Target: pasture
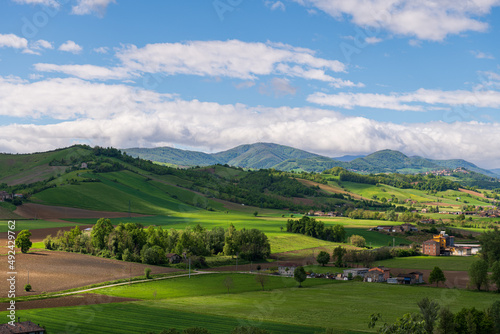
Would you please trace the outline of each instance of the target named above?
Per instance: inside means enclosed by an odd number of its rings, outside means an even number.
[[[467,271],[472,263],[477,260],[477,257],[441,256],[416,256],[412,257],[395,258],[376,262],[374,266],[383,266],[391,268],[399,268],[417,270],[431,270],[436,266],[446,271]]]

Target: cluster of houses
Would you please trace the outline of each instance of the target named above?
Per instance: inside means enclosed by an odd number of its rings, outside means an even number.
[[[400,274],[394,277],[391,277],[390,269],[383,267],[375,267],[373,268],[353,268],[344,270],[343,273],[323,274],[307,273],[309,278],[320,278],[342,280],[350,280],[359,277],[365,282],[385,282],[391,284],[419,284],[424,283],[423,278],[423,273],[417,271],[406,274]],[[294,271],[298,265],[294,264],[289,264],[278,267],[278,273],[282,276],[293,277]]]
[[[450,176],[454,173],[458,173],[469,174],[469,171],[466,169],[462,167],[458,167],[458,168],[452,170],[448,169],[437,170],[433,171],[427,172],[424,174],[427,175],[432,174],[438,176]]]
[[[339,217],[343,215],[341,214],[343,213],[331,211],[329,212],[316,211],[312,210],[307,213],[308,216],[313,216],[330,217]]]
[[[0,202],[4,202],[6,200],[11,200],[16,197],[21,198],[23,198],[23,194],[16,193],[16,194],[9,193],[5,191],[0,191]]]
[[[390,233],[397,233],[414,232],[418,231],[418,228],[414,225],[407,223],[399,225],[380,225],[375,227],[370,230],[374,231]]]
[[[422,253],[426,255],[435,256],[447,256],[451,255],[456,256],[469,256],[477,254],[481,250],[480,245],[472,244],[455,244],[455,237],[449,235],[444,232],[446,231],[441,231],[439,235],[434,235],[432,239],[423,242],[422,247]]]

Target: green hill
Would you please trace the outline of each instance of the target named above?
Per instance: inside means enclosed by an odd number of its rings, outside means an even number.
[[[342,161],[286,146],[270,143],[257,143],[249,145],[242,145],[222,152],[210,154],[199,152],[181,150],[167,147],[150,149],[144,148],[123,149],[122,151],[132,156],[163,163],[168,163],[180,166],[207,166],[215,164],[220,164],[252,169],[275,169],[285,171],[296,171],[319,172],[335,167],[339,167],[364,173],[406,173],[411,174],[443,169],[454,169],[461,167],[491,177],[499,177],[492,172],[461,159],[443,160],[436,160],[424,158],[417,156],[409,157],[400,152],[391,150],[382,150],[363,157],[356,158],[350,161]]]

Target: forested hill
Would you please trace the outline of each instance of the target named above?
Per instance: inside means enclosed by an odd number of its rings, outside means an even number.
[[[452,160],[433,160],[415,156],[409,157],[399,151],[385,150],[376,152],[372,154],[349,161],[341,161],[290,147],[271,143],[257,143],[249,145],[242,145],[226,151],[210,154],[164,147],[160,148],[131,148],[122,150],[129,155],[157,162],[173,164],[179,166],[206,166],[218,164],[255,169],[267,169],[272,168],[284,171],[296,171],[319,172],[336,167],[341,167],[363,173],[417,173],[443,169],[455,169],[460,167],[492,177],[499,177],[492,172],[481,168],[467,161],[458,159]]]

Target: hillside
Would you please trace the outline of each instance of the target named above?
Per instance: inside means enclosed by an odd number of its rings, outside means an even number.
[[[379,151],[366,156],[357,157],[351,156],[341,157],[342,161],[286,146],[269,143],[257,143],[249,145],[242,145],[226,151],[210,154],[200,152],[188,151],[171,148],[143,148],[123,149],[122,151],[134,157],[138,157],[157,162],[168,163],[181,166],[207,166],[215,164],[220,164],[252,169],[268,169],[272,168],[284,171],[296,171],[319,172],[336,167],[341,167],[363,173],[420,173],[434,170],[463,168],[492,177],[499,177],[489,170],[483,169],[471,163],[461,159],[443,160],[436,160],[424,158],[417,156],[409,157],[399,151],[385,150]]]
[[[62,150],[28,155],[17,155],[9,156],[12,166],[20,166],[22,162],[33,161],[33,166],[26,165],[27,169],[20,168],[3,177],[16,179],[16,175],[36,182],[15,182],[9,186],[5,184],[0,189],[12,193],[20,193],[24,195],[24,201],[47,205],[104,211],[127,212],[143,214],[167,215],[177,212],[192,212],[200,210],[215,211],[226,211],[228,202],[267,209],[274,209],[304,212],[311,210],[341,211],[348,207],[363,207],[372,206],[377,204],[358,201],[347,196],[323,191],[319,187],[305,185],[289,175],[270,170],[244,171],[239,168],[217,165],[192,169],[179,169],[158,165],[146,160],[130,157],[113,148],[91,148],[87,146],[79,145]],[[41,163],[60,167],[58,174],[42,176],[36,169]],[[26,176],[26,170],[32,172]]]

